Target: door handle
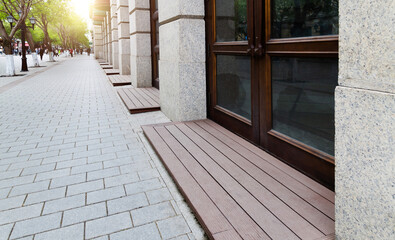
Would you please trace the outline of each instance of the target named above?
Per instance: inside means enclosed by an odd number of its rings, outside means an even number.
[[[252,44],[251,44],[249,49],[247,49],[247,54],[250,54],[253,58],[254,54],[255,50],[254,52],[255,46]]]
[[[257,56],[262,56],[263,54],[263,48],[261,44],[258,44],[258,47],[254,49],[254,55]]]

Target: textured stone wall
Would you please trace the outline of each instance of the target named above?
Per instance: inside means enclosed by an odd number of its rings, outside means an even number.
[[[118,29],[117,10],[117,0],[112,0],[110,1],[111,5],[110,10],[111,19],[110,23],[111,35],[111,41],[110,39],[111,45],[111,51],[110,49],[111,54],[112,64],[114,69],[119,69],[119,52],[118,33]]]
[[[132,82],[133,86],[138,87],[152,87],[152,76],[151,53],[151,43],[150,10],[150,0],[129,0],[130,38],[130,56],[131,74]]]
[[[206,78],[205,35],[204,8],[204,0],[176,0],[172,1],[164,0],[159,0],[160,44],[160,56],[159,67],[160,89],[161,109],[172,121],[186,121],[206,118]]]
[[[129,21],[129,13],[128,0],[117,0],[117,17],[118,33],[118,37],[119,65],[120,75],[130,75],[130,44]]]
[[[103,46],[104,42],[103,41],[103,34],[101,25],[96,25],[93,27],[93,31],[94,39],[93,37],[94,45],[93,43],[94,48],[94,52],[96,60],[97,59],[103,59],[104,55],[104,51]]]
[[[336,90],[335,99],[335,119],[336,129],[335,148],[336,170],[336,239],[395,239],[395,194],[394,190],[395,174],[395,145],[394,141],[395,133],[395,57],[394,37],[395,33],[395,1],[391,0],[361,1],[357,0],[341,0],[339,4],[340,27],[339,38],[339,85]]]

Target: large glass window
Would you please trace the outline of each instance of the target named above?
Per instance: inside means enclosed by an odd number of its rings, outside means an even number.
[[[216,16],[215,20],[216,26],[216,42],[239,41],[247,41],[247,0],[216,0]]]
[[[272,24],[271,29],[271,38],[283,38],[302,37],[326,35],[337,35],[339,26],[338,17],[338,0],[271,0],[271,20]]]
[[[237,114],[251,121],[251,61],[250,57],[233,55],[217,55],[217,71],[216,78],[217,100],[217,105]]]
[[[273,129],[299,141],[334,156],[334,136],[335,132],[334,121],[334,91],[337,84],[338,74],[338,58],[302,58],[280,57],[272,57],[272,103]]]

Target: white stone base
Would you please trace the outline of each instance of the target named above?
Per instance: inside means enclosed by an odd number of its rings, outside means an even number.
[[[15,73],[15,68],[14,59],[13,55],[6,55],[6,76],[13,76],[17,73]]]

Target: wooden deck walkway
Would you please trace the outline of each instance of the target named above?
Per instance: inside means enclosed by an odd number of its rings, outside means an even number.
[[[334,239],[335,223],[334,200],[335,196],[333,192],[275,158],[264,151],[213,122],[209,120],[146,126],[142,126],[145,134],[173,178],[203,227],[211,239],[225,240],[240,239],[256,240],[269,239],[289,240],[294,239]]]
[[[98,64],[107,63],[105,59],[98,59],[96,60],[100,63]]]
[[[108,76],[109,80],[113,86],[120,86],[131,85],[131,76],[129,75],[112,75]]]
[[[119,70],[117,69],[102,69],[105,71],[106,75],[115,75],[120,74]]]
[[[101,66],[110,65],[109,63],[105,62],[100,63],[99,61],[99,65]]]
[[[111,65],[101,65],[102,69],[113,69],[113,66]]]
[[[159,89],[153,88],[123,88],[118,90],[119,95],[131,114],[147,112],[160,110]]]

